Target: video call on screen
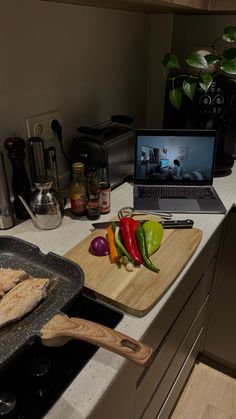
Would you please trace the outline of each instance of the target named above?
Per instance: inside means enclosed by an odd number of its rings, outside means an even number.
[[[171,181],[179,181],[210,180],[212,175],[213,162],[214,156],[214,144],[215,139],[212,137],[180,136],[176,137],[168,136],[144,136],[137,137],[136,160],[136,179],[144,180]]]

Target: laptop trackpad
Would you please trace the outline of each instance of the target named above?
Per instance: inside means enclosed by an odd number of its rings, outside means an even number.
[[[174,211],[187,211],[185,212],[200,210],[200,206],[196,200],[188,199],[162,199],[160,200],[159,201],[159,206],[160,210],[169,210],[173,212]]]

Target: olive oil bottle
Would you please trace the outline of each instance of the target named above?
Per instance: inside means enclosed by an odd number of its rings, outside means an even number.
[[[73,177],[73,179],[70,186],[70,195],[71,209],[72,213],[78,216],[82,216],[86,214],[86,200],[87,202],[86,193],[86,179],[84,175],[84,164],[81,162],[77,162],[72,165]]]

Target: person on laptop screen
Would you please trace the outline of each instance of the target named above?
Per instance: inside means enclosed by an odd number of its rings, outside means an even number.
[[[170,172],[168,176],[170,177],[168,178],[177,179],[182,179],[182,168],[178,159],[174,159],[173,163],[173,165],[174,163],[173,168],[171,168]]]

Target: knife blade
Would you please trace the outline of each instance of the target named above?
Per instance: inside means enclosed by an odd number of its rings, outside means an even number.
[[[158,221],[165,229],[170,228],[174,229],[179,228],[192,228],[194,224],[193,220],[189,219],[184,219],[186,220],[172,220]],[[113,222],[117,225],[119,225],[119,221],[108,221],[106,222],[100,222],[92,223],[93,228],[96,229],[105,229],[109,227]],[[142,223],[143,223],[148,220],[138,220]]]

